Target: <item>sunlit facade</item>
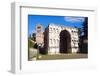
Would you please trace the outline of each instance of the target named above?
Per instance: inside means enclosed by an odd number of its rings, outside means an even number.
[[[76,53],[79,51],[79,47],[78,43],[79,45],[79,40],[78,29],[73,27],[61,25],[53,24],[49,24],[47,28],[45,30],[45,36],[44,34],[45,37],[45,41],[44,39],[45,44],[44,42],[46,49],[47,51],[48,49],[48,54],[53,54],[68,53]],[[68,34],[70,35],[67,35]]]

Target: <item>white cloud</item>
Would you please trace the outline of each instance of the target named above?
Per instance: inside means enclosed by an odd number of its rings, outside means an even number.
[[[84,18],[80,17],[64,17],[64,20],[68,22],[84,22]]]

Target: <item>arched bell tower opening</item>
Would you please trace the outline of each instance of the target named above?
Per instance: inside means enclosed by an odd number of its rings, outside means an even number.
[[[59,52],[62,53],[67,53],[71,52],[71,37],[70,33],[66,30],[62,30],[60,33],[60,47]]]

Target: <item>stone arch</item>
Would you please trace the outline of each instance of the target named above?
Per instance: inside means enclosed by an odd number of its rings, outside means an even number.
[[[60,33],[60,47],[59,52],[62,53],[67,53],[71,52],[71,37],[70,33],[66,30],[62,30]]]

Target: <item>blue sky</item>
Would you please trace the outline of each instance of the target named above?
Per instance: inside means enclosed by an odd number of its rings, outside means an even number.
[[[28,37],[30,33],[31,35],[32,32],[36,32],[35,31],[36,24],[42,24],[45,29],[48,25],[48,24],[52,23],[57,24],[61,24],[61,25],[74,27],[75,26],[79,28],[81,28],[84,21],[84,18],[86,17],[72,16],[57,16],[43,15],[28,15]]]

